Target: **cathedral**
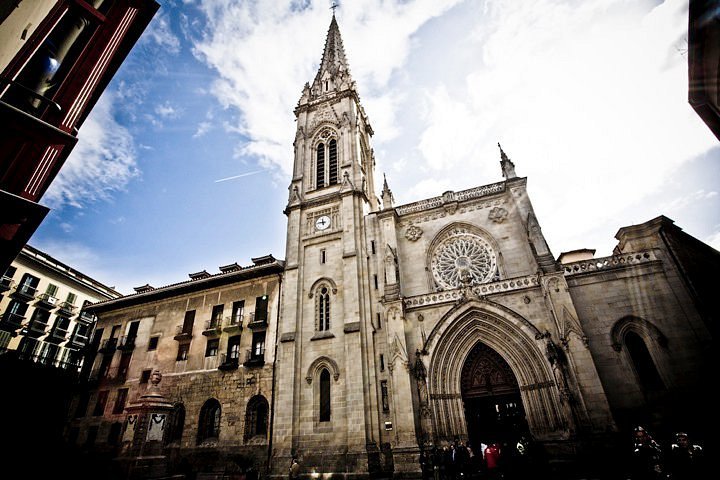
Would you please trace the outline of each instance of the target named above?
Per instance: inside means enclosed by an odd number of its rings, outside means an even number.
[[[387,180],[378,198],[371,126],[350,71],[337,22],[333,16],[318,73],[304,88],[295,110],[294,168],[289,187],[285,260],[258,256],[250,266],[227,265],[219,273],[195,272],[188,281],[164,287],[140,286],[135,294],[94,304],[87,310],[97,316],[91,377],[74,403],[67,428],[69,441],[84,450],[110,453],[141,476],[150,472],[238,472],[253,468],[274,477],[286,477],[292,458],[300,459],[301,476],[421,478],[420,452],[455,442],[512,444],[524,436],[542,447],[550,464],[561,465],[579,461],[620,439],[638,422],[660,433],[678,428],[706,436],[701,415],[710,389],[703,380],[716,360],[713,350],[718,308],[710,301],[710,273],[719,271],[720,253],[685,233],[665,216],[619,229],[613,256],[594,259],[594,250],[577,250],[555,257],[546,241],[526,189],[527,178],[517,176],[514,163],[500,148],[501,181],[396,206]],[[152,454],[162,465],[140,465],[153,444]]]

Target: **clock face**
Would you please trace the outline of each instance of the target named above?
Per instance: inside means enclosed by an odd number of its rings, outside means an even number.
[[[326,229],[329,228],[331,224],[330,217],[326,215],[324,215],[317,218],[315,224],[316,228],[321,231]]]

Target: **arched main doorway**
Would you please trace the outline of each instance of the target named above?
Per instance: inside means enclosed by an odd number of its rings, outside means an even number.
[[[488,444],[495,442],[514,441],[521,435],[527,432],[527,424],[517,380],[510,366],[497,352],[483,343],[479,341],[471,350],[463,366],[461,376],[461,392],[465,413],[468,437],[473,445]]]

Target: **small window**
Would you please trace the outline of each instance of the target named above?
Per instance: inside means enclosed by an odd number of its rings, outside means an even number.
[[[99,428],[98,426],[90,426],[88,429],[85,445],[89,447],[94,445],[97,438],[97,436]]]
[[[237,336],[233,336],[228,339],[228,343],[227,358],[231,360],[239,361],[240,351],[240,338],[241,338],[238,334]]]
[[[252,359],[259,359],[264,358],[265,346],[265,331],[255,332],[254,331],[252,341],[253,346],[252,353]]]
[[[380,371],[384,371],[385,370],[384,355],[382,354],[381,353],[379,357],[380,363]]]
[[[196,310],[186,311],[183,324],[182,333],[191,335],[192,333]]]
[[[268,417],[269,406],[267,400],[261,395],[257,395],[249,400],[246,411],[245,426],[246,429],[245,434],[246,439],[258,435],[267,435]]]
[[[376,253],[376,249],[375,242],[374,240],[371,240],[371,253],[374,254]]]
[[[225,305],[222,304],[213,306],[211,320],[211,326],[214,327],[222,325],[222,319],[224,310],[224,306]]]
[[[140,384],[147,384],[149,381],[150,376],[152,372],[152,370],[148,369],[142,371],[140,379]]]
[[[237,301],[233,303],[232,317],[231,321],[233,325],[241,325],[243,320],[244,310],[244,300],[240,300],[242,301]]]
[[[120,436],[122,429],[122,423],[118,422],[114,422],[111,426],[109,430],[108,439],[108,444],[114,446],[118,445],[120,441]]]
[[[208,357],[213,357],[217,356],[218,352],[219,343],[219,339],[211,339],[213,340],[208,340],[206,348],[205,356]]]
[[[325,264],[326,262],[326,249],[321,249],[320,252],[320,262],[321,264]]]
[[[184,361],[188,359],[189,349],[190,344],[188,343],[181,343],[178,348],[178,352],[176,360],[179,361]]]
[[[71,292],[67,294],[67,303],[73,306],[77,298],[77,295]]]
[[[9,266],[2,277],[3,281],[5,279],[9,282],[14,276],[16,272],[16,267],[12,266]]]
[[[87,411],[87,406],[88,408],[90,394],[86,390],[80,393],[74,415],[75,418],[81,418],[85,416]]]
[[[388,389],[387,382],[388,381],[385,380],[381,381],[381,392],[382,404],[383,412],[387,413],[391,409],[389,408]]]
[[[54,297],[56,296],[58,290],[58,286],[57,286],[53,284],[48,284],[46,291],[46,292],[49,296]]]
[[[382,330],[381,315],[380,313],[376,313],[377,328]]]
[[[211,399],[206,401],[201,410],[198,432],[197,443],[200,444],[204,441],[210,439],[218,439],[220,427],[221,409],[219,402],[215,399]]]
[[[378,276],[376,275],[372,276],[374,277],[374,287],[377,291],[378,287]]]
[[[338,172],[337,149],[337,141],[334,139],[329,142],[328,154],[329,152],[329,167],[328,171],[329,175],[329,185],[333,185],[338,183]]]
[[[328,369],[323,369],[320,375],[320,401],[319,422],[325,422],[330,421],[331,411],[330,382],[330,375]]]
[[[157,349],[159,339],[158,335],[154,337],[150,337],[148,345],[148,351],[153,351]]]
[[[255,313],[254,322],[267,322],[268,312],[268,295],[263,295],[256,298],[255,309]]]
[[[93,416],[103,416],[105,408],[109,392],[110,391],[104,390],[106,391],[100,391],[93,411]]]
[[[115,403],[113,409],[112,414],[122,414],[125,408],[126,403],[128,394],[128,388],[122,388],[124,389],[119,389],[117,395]]]

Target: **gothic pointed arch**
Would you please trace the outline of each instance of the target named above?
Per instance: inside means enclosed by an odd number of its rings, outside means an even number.
[[[308,384],[312,384],[313,381],[323,369],[327,369],[336,383],[338,381],[340,374],[339,368],[336,362],[327,356],[321,356],[313,361],[307,371],[306,380]]]
[[[652,323],[639,317],[627,316],[619,320],[614,324],[610,334],[613,348],[624,357],[624,360],[634,373],[638,384],[645,392],[660,391],[666,387],[666,382],[663,378],[663,360],[666,353],[667,339],[660,329]]]
[[[623,349],[623,340],[627,333],[631,331],[636,333],[647,342],[652,342],[663,348],[667,347],[667,339],[660,329],[650,322],[639,317],[631,316],[626,316],[617,321],[613,326],[610,333],[611,340],[613,348],[618,352]]]
[[[433,330],[427,342],[427,350],[429,355],[427,380],[433,432],[436,441],[450,441],[456,436],[467,437],[467,429],[461,398],[463,366],[478,343],[482,343],[498,354],[508,365],[517,382],[530,430],[537,439],[556,439],[567,438],[572,425],[572,415],[562,403],[559,391],[552,368],[543,352],[543,335],[528,321],[516,313],[491,302],[474,300],[457,306],[445,315]]]
[[[314,177],[314,184],[316,189],[338,184],[338,146],[339,134],[336,125],[324,123],[317,128],[312,133],[313,137],[312,144],[313,160],[312,165]]]
[[[334,280],[328,277],[321,277],[313,283],[308,294],[308,298],[313,298],[317,291],[322,285],[327,284],[331,290],[331,292],[333,295],[337,294],[337,285]]]
[[[200,412],[197,439],[197,444],[200,445],[206,442],[218,442],[220,431],[221,407],[217,399],[211,398],[206,401],[203,405]]]
[[[438,232],[432,240],[427,251],[426,261],[430,290],[450,290],[461,287],[468,283],[474,285],[495,281],[505,276],[504,268],[498,244],[488,232],[478,226],[464,222],[455,222],[447,226]]]

